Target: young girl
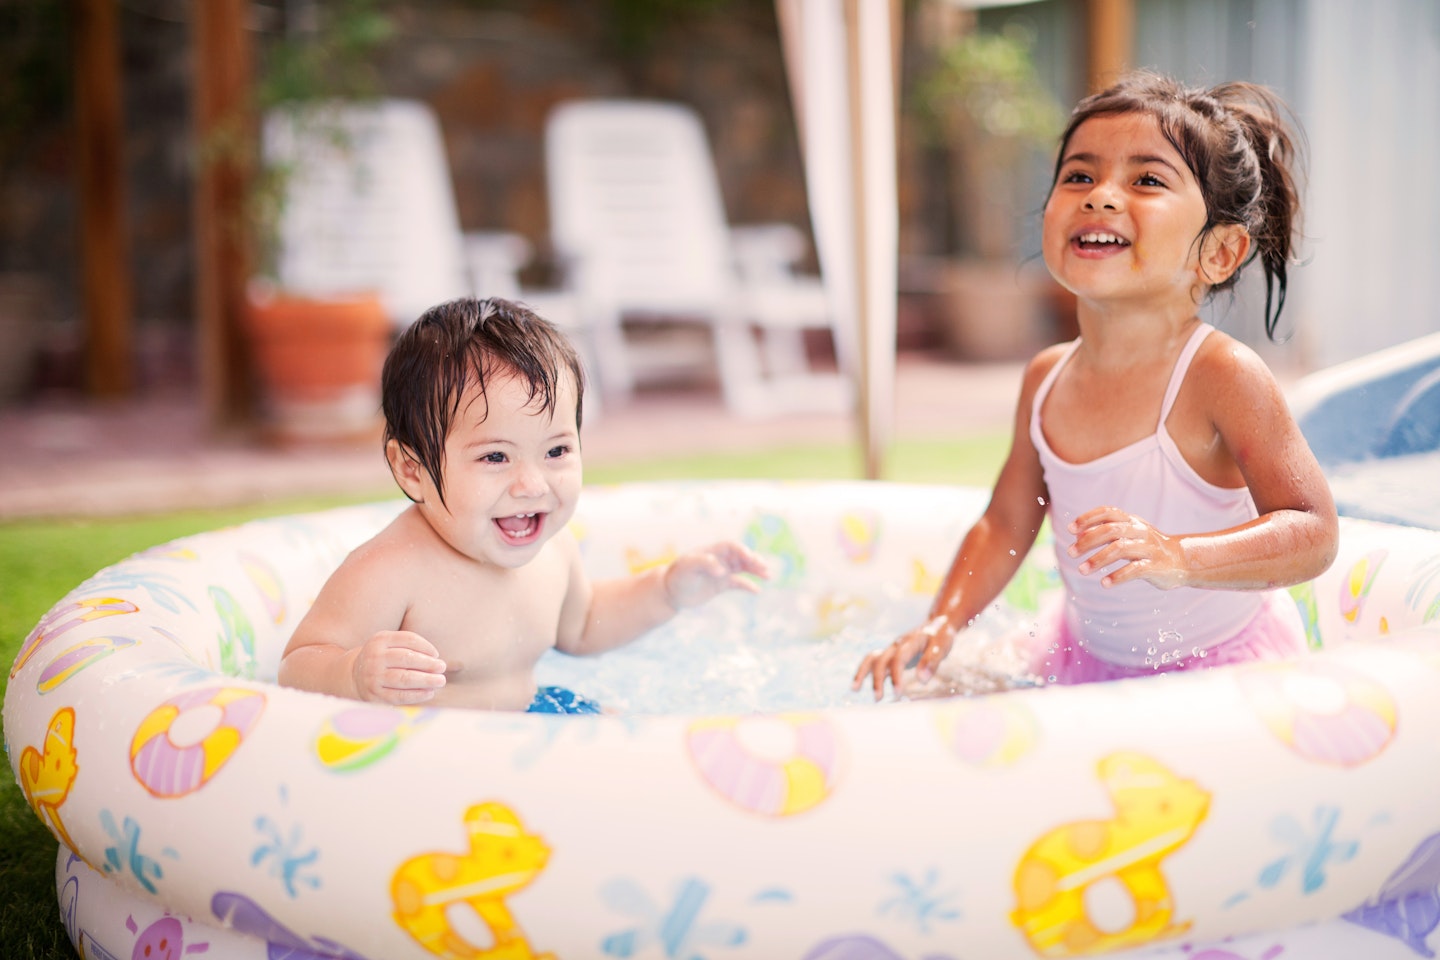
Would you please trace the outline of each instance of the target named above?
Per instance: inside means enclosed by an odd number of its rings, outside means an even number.
[[[924,624],[863,659],[852,682],[856,690],[868,679],[879,700],[887,677],[900,692],[904,668],[918,658],[915,681],[927,682],[962,630],[998,595],[1028,553],[1048,511],[1065,591],[1054,628],[1044,632],[1031,669],[1042,678],[1066,684],[1296,655],[1306,648],[1297,608],[1281,588],[1323,573],[1336,555],[1337,518],[1329,488],[1272,375],[1252,350],[1199,320],[1196,308],[1211,293],[1233,287],[1243,266],[1258,258],[1266,280],[1266,329],[1272,338],[1284,300],[1299,202],[1291,170],[1295,149],[1274,94],[1245,82],[1195,90],[1154,74],[1138,73],[1079,103],[1063,135],[1043,220],[1043,257],[1054,278],[1078,297],[1079,339],[1043,350],[1024,373],[1012,446],[985,512],[965,536]]]

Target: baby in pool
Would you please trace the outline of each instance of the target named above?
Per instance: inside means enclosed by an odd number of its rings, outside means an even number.
[[[431,308],[400,336],[385,363],[382,381],[386,457],[395,480],[412,504],[375,537],[355,549],[328,580],[287,645],[278,673],[281,684],[339,696],[392,703],[549,712],[596,712],[599,706],[562,688],[537,688],[532,669],[547,649],[588,656],[623,645],[676,614],[730,589],[759,590],[749,575],[768,576],[764,560],[737,542],[720,542],[629,578],[591,583],[567,525],[583,485],[579,438],[584,380],[576,351],[559,330],[521,305],[494,298],[454,300]]]

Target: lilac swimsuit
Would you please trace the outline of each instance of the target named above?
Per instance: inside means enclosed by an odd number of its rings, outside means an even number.
[[[1142,580],[1104,588],[1099,579],[1120,564],[1082,576],[1077,569],[1083,557],[1070,557],[1066,549],[1073,540],[1066,528],[1073,518],[1097,506],[1110,505],[1144,519],[1166,533],[1180,534],[1220,530],[1243,524],[1259,515],[1247,488],[1221,488],[1201,478],[1185,460],[1164,425],[1192,359],[1212,327],[1203,323],[1186,343],[1171,374],[1154,434],[1086,463],[1067,463],[1053,452],[1042,429],[1041,412],[1053,384],[1081,341],[1076,341],[1048,373],[1034,397],[1029,429],[1042,465],[1049,494],[1048,513],[1056,541],[1056,556],[1067,599],[1060,612],[1059,641],[1039,654],[1036,671],[1059,682],[1084,682],[1252,659],[1275,659],[1304,651],[1304,629],[1295,605],[1283,591],[1231,591],[1181,587],[1164,591]]]

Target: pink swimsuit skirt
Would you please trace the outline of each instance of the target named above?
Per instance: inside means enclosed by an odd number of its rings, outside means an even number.
[[[1055,638],[1036,650],[1031,661],[1032,672],[1047,683],[1074,684],[1148,676],[1176,671],[1187,671],[1251,661],[1274,661],[1298,657],[1307,651],[1304,627],[1296,604],[1286,591],[1274,591],[1247,626],[1235,635],[1208,649],[1200,656],[1184,656],[1151,665],[1117,665],[1096,657],[1075,639],[1063,614],[1063,604],[1057,602],[1049,612],[1051,630],[1037,631],[1037,636]]]

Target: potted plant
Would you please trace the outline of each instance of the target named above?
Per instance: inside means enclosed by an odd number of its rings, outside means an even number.
[[[379,87],[373,68],[375,54],[391,35],[391,23],[375,0],[354,0],[343,4],[302,6],[309,22],[287,23],[285,34],[266,49],[254,102],[268,131],[282,129],[298,141],[326,140],[334,150],[254,148],[260,159],[251,187],[249,213],[257,271],[247,297],[246,326],[260,383],[267,432],[279,442],[346,441],[379,437],[379,375],[394,327],[377,293],[364,289],[299,290],[287,286],[280,261],[293,191],[308,189],[307,179],[319,173],[304,166],[343,161],[347,146],[343,129],[328,120],[327,104],[371,98]]]
[[[1034,35],[1014,22],[1001,31],[982,31],[973,26],[936,50],[933,64],[916,85],[918,112],[945,156],[955,249],[939,280],[946,303],[941,330],[954,352],[974,360],[1018,359],[1035,350],[1044,338],[1047,304],[1055,288],[1043,270],[1021,264],[1018,224],[1034,205],[1032,185],[1037,165],[1046,161],[1064,119],[1058,103],[1041,81],[1033,56]]]

